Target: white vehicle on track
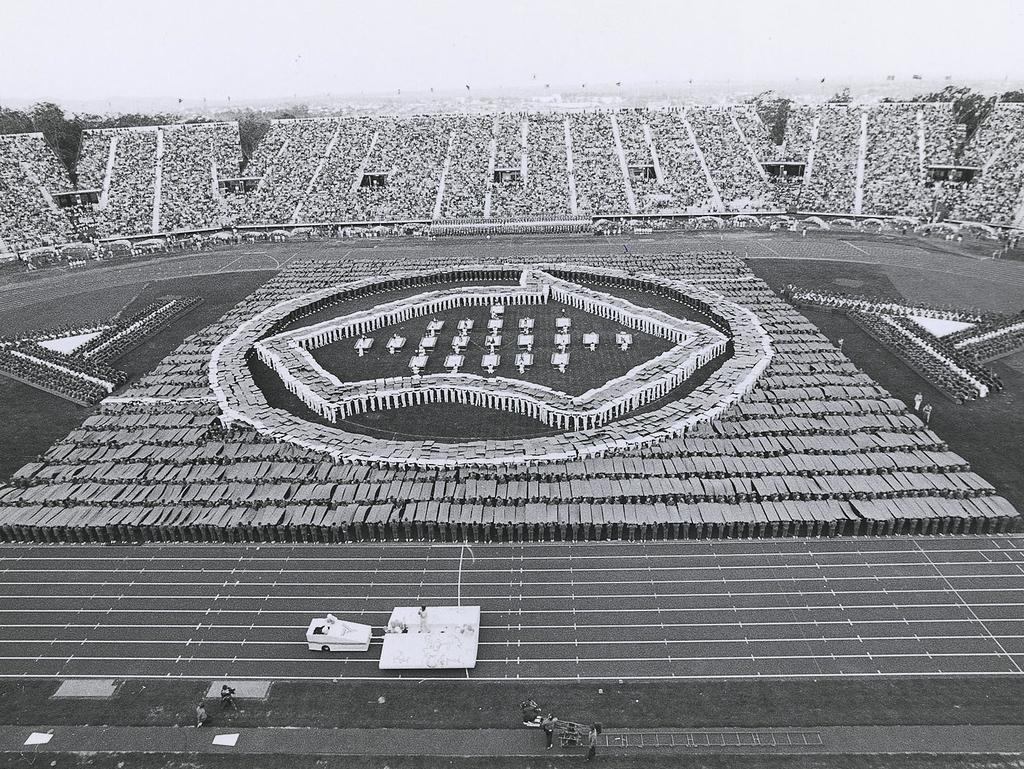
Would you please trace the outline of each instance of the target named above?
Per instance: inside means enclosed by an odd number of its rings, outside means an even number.
[[[314,618],[310,623],[306,636],[309,649],[323,651],[342,651],[365,652],[369,649],[371,634],[371,627],[367,625],[340,620],[332,614],[328,614],[325,618]]]

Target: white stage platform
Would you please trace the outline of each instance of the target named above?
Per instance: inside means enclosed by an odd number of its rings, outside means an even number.
[[[476,666],[480,624],[480,606],[443,607],[432,606],[427,608],[425,628],[419,615],[419,607],[395,607],[385,632],[379,669],[470,669]]]

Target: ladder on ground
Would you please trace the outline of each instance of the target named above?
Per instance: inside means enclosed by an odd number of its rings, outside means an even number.
[[[567,173],[568,177],[570,211],[573,216],[578,215],[577,191],[574,173],[574,169],[573,148],[569,118],[567,117],[563,121],[564,133],[564,138],[566,150]]]
[[[112,134],[108,152],[108,156],[103,180],[99,206],[100,210],[104,210],[108,207],[109,201],[109,195],[114,164],[115,164],[118,139],[117,134]]]
[[[292,224],[297,223],[305,201],[311,193],[319,177],[339,140],[341,126],[341,122],[339,121],[334,132],[307,185],[304,194],[297,203],[290,220]]]
[[[632,214],[637,214],[637,207],[634,193],[631,183],[628,166],[621,140],[620,128],[618,123],[616,114],[612,111],[610,118],[616,154],[617,154],[623,179],[629,213]]]
[[[716,211],[720,212],[724,212],[724,206],[719,189],[711,174],[704,155],[697,142],[696,136],[690,123],[687,116],[685,109],[681,117],[688,134],[691,144],[698,158],[701,167],[704,173],[707,184],[712,197],[713,206]]]
[[[863,197],[863,188],[866,162],[867,142],[867,128],[868,116],[866,112],[861,112],[861,123],[858,150],[853,208],[851,213],[858,215],[862,213]]]
[[[494,172],[496,161],[498,122],[498,115],[495,115],[492,124],[492,136],[489,143],[489,154],[487,174],[487,183],[485,195],[483,216],[487,219],[490,215],[492,200]]]
[[[653,133],[648,121],[644,120],[642,124],[645,142],[650,153],[655,171],[656,179],[658,185],[662,185],[665,179],[659,157],[654,140]]]
[[[432,215],[433,220],[441,219],[442,214],[442,206],[447,176],[449,172],[451,163],[451,157],[454,140],[454,131],[450,134],[447,147],[445,160],[439,182]]]
[[[729,114],[732,124],[740,139],[740,141],[746,148],[753,164],[753,166],[763,181],[767,182],[768,178],[755,149],[748,139],[735,117],[735,113],[730,109]]]
[[[154,178],[154,188],[153,205],[151,227],[151,234],[157,234],[160,232],[160,225],[162,202],[162,161],[164,149],[164,131],[159,126],[156,130],[156,156]]]

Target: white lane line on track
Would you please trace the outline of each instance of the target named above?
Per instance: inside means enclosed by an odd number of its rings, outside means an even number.
[[[613,629],[619,630],[683,628],[687,629],[776,627],[797,626],[842,626],[869,625],[956,624],[977,625],[972,619],[943,616],[919,619],[914,618],[888,619],[865,619],[847,618],[840,620],[814,619],[810,620],[709,622],[607,623],[544,624],[540,625],[518,624],[490,624],[487,628],[495,630],[543,630],[554,631],[576,629],[583,631]],[[41,629],[45,628],[66,629],[77,628],[97,630],[106,629],[116,630],[127,629],[163,629],[222,630],[245,629],[304,631],[308,624],[281,625],[275,624],[258,625],[254,623],[236,624],[193,623],[181,624],[125,623],[75,623],[61,622],[57,623],[4,623],[4,628]],[[1018,622],[1024,618],[996,618],[988,621],[1001,622]]]
[[[948,586],[937,588],[913,587],[864,590],[824,590],[699,592],[663,593],[654,596],[649,593],[608,593],[522,594],[519,600],[538,601],[600,601],[612,599],[635,599],[740,598],[780,596],[796,596],[805,598],[821,596],[877,596],[879,592],[888,595],[957,593],[955,588]],[[178,600],[249,601],[255,598],[266,600],[310,601],[319,600],[357,600],[371,596],[327,596],[296,593],[268,596],[209,594],[182,595],[178,594],[103,594],[94,592],[88,595],[78,594],[7,594],[6,600],[49,599],[80,600],[87,597],[91,600],[107,599],[126,600]],[[995,587],[961,588],[962,593],[1024,593],[1023,587]],[[440,589],[428,596],[422,591],[416,599],[435,600],[456,597],[449,594],[450,584],[432,584],[425,586]],[[409,599],[408,593],[391,595],[373,595],[373,599],[383,601],[400,601]],[[477,601],[495,601],[504,599],[503,595],[478,594],[468,597]],[[984,601],[974,605],[987,605]],[[644,583],[627,583],[633,585]]]
[[[948,587],[963,605],[963,606],[980,625],[983,630],[990,636],[993,642],[1019,673],[1024,673],[1020,666],[991,632],[983,620],[977,614],[972,606],[964,600],[960,593],[949,581],[938,567],[934,564],[926,551],[922,549],[920,550],[925,557],[934,567],[937,573],[942,576]]]
[[[921,544],[915,540],[910,548],[821,549],[765,550],[749,548],[740,552],[732,552],[687,546],[680,552],[643,552],[641,546],[659,544],[655,542],[639,542],[611,541],[606,543],[575,544],[558,547],[559,543],[536,543],[536,550],[551,549],[556,551],[549,554],[527,554],[525,548],[512,545],[474,544],[486,554],[477,556],[479,560],[504,562],[513,559],[527,561],[558,561],[566,558],[567,551],[572,551],[575,559],[604,561],[660,559],[672,558],[682,560],[769,557],[788,558],[795,557],[810,558],[834,556],[849,557],[853,555],[885,557],[899,555],[916,555]],[[424,557],[431,546],[397,543],[381,543],[371,548],[347,542],[342,549],[354,551],[368,548],[378,554],[364,556],[348,554],[342,555],[315,554],[315,547],[302,549],[314,551],[313,555],[275,554],[286,546],[278,545],[267,552],[246,548],[235,554],[228,551],[221,555],[203,556],[189,556],[189,560],[223,562],[227,560],[252,561],[323,562],[344,561],[361,562],[393,561],[401,562],[413,557],[408,551],[424,550]],[[19,550],[13,558],[2,557],[3,550],[11,550],[10,545],[0,545],[0,560],[69,562],[110,561],[180,562],[186,554],[134,556],[126,555],[76,555],[84,549],[91,550],[92,546],[49,545],[46,551],[67,550],[60,555],[28,555]],[[931,553],[953,553],[962,554],[1006,552],[1005,548],[995,547],[986,548],[947,547],[921,548]],[[457,560],[457,554],[441,555],[435,547],[434,555],[437,560]],[[181,545],[169,545],[160,552],[172,552]],[[727,547],[739,541],[716,540]],[[138,546],[130,552],[137,552],[147,546]],[[381,550],[396,555],[380,555]],[[601,552],[614,549],[619,552]],[[492,556],[489,552],[500,553]]]
[[[940,609],[963,608],[962,603],[949,603],[899,604],[896,603],[851,605],[824,604],[811,606],[766,606],[732,607],[699,606],[691,607],[587,608],[587,615],[657,614],[662,615],[719,612],[727,612],[732,614],[774,612],[790,609],[804,613],[844,612],[844,616],[852,612],[885,610],[894,611],[905,609]],[[204,614],[249,615],[255,613],[250,609],[186,609],[164,608],[157,609],[119,608],[96,609],[34,608],[27,610],[0,609],[0,614],[16,612],[37,614],[54,613],[64,616],[74,614],[120,614],[165,616],[169,614]],[[548,615],[577,614],[575,608],[557,608],[525,609],[517,607],[511,610],[481,608],[481,615]],[[991,602],[973,604],[974,608],[1024,608],[1024,603],[1009,603]],[[307,616],[312,612],[325,609],[308,609],[302,610],[264,610],[262,614],[299,615]],[[386,608],[378,610],[366,610],[364,614],[385,617],[391,614],[391,609]],[[1022,621],[1020,617],[991,617],[988,621]],[[905,621],[903,617],[891,618],[889,622],[901,623]],[[337,601],[323,604],[329,607]]]
[[[1004,574],[987,574],[983,573],[951,575],[920,574],[880,575],[873,574],[828,576],[802,576],[700,579],[595,580],[590,578],[584,584],[595,586],[635,585],[639,586],[725,584],[769,584],[807,582],[831,582],[870,581],[876,585],[883,582],[897,582],[921,580],[938,581],[945,579],[1007,579],[1011,580],[1024,579],[1024,570]],[[14,581],[0,580],[0,586],[106,586],[111,588],[124,587],[190,587],[203,586],[223,588],[228,586],[226,582],[183,581],[179,582],[134,580],[130,582],[112,581],[55,581]],[[275,580],[274,586],[287,588],[312,587],[332,588],[341,587],[372,587],[379,584],[373,581],[315,582]],[[461,566],[459,572],[459,587],[506,587],[507,581],[481,582],[461,582]],[[391,588],[422,587],[422,582],[389,581],[381,584]],[[246,582],[235,580],[230,587],[267,587],[265,581]],[[576,579],[564,580],[544,580],[546,586],[576,586]],[[431,573],[448,574],[450,570],[437,570]],[[948,565],[961,566],[960,561]],[[621,571],[642,571],[637,568]],[[18,570],[24,573],[34,573],[29,570]],[[14,570],[6,570],[2,573],[14,573]],[[525,570],[548,573],[543,570]],[[369,572],[359,571],[363,575]]]
[[[633,681],[778,680],[822,678],[839,679],[918,678],[981,677],[1016,677],[1021,674],[1011,671],[962,671],[953,673],[940,671],[863,671],[865,672],[786,673],[687,674],[655,675],[633,675],[627,672],[598,675],[575,675],[571,676],[545,675],[488,676],[476,675],[469,682],[561,682],[601,682],[621,679]],[[272,675],[261,672],[254,676],[262,680],[285,681],[334,682],[338,680],[420,684],[428,680],[464,680],[457,673],[433,675],[430,679],[405,678],[390,675],[354,676],[340,673],[324,676]],[[208,681],[212,679],[230,677],[223,674],[192,675],[183,673],[168,674],[123,674],[116,677],[123,680],[169,679],[187,681]],[[33,675],[0,673],[0,679],[56,679],[69,677],[67,673],[41,673]],[[111,678],[110,674],[75,673],[74,678]],[[477,670],[502,661],[479,661]]]
[[[812,562],[767,564],[730,563],[726,565],[655,565],[594,567],[582,566],[574,568],[575,572],[625,572],[653,570],[670,571],[710,571],[723,569],[758,570],[785,570],[829,568],[923,567],[921,561],[879,561],[866,560],[855,562],[817,563]],[[137,569],[73,568],[74,559],[58,559],[67,567],[56,569],[23,569],[5,568],[4,572],[50,573],[59,574],[70,572],[137,573],[181,572],[180,567]],[[324,574],[325,568],[296,569],[272,568],[237,568],[230,570],[242,573]],[[992,560],[979,560],[973,561],[951,560],[935,562],[941,566],[963,566],[992,565]],[[387,573],[446,573],[452,571],[451,567],[434,569],[415,569],[389,568]],[[530,568],[523,567],[522,571],[546,574],[566,571],[562,566]],[[351,568],[331,568],[330,573],[368,573],[378,570],[365,567]],[[482,574],[506,572],[505,568],[485,568],[477,570]],[[215,574],[227,572],[227,569],[208,569],[203,567],[203,573]],[[0,565],[6,561],[25,564],[26,559],[0,559]],[[996,549],[982,554],[999,553],[1020,552]],[[548,558],[534,560],[556,560],[564,563],[566,557],[556,559]],[[406,564],[411,560],[408,556],[397,560]],[[1018,562],[1004,558],[1002,562],[1011,563]],[[307,559],[327,562],[333,559]],[[181,559],[166,559],[180,564]],[[493,561],[509,561],[505,559],[485,559]],[[344,561],[362,559],[334,559]],[[639,560],[635,558],[626,559],[635,562]],[[219,562],[224,559],[208,559]],[[594,559],[605,562],[610,559]],[[381,559],[364,559],[370,561],[376,561]]]
[[[747,645],[755,644],[820,643],[825,645],[851,642],[870,643],[941,641],[988,641],[995,639],[1011,641],[1024,639],[1024,635],[993,635],[986,633],[978,635],[846,636],[792,637],[749,637],[721,638],[591,639],[567,638],[563,640],[523,641],[517,640],[517,647],[534,647],[639,646],[722,645],[728,644]],[[235,647],[244,646],[250,651],[266,646],[284,646],[307,648],[306,642],[301,640],[250,640],[243,642],[242,638],[193,640],[188,639],[77,639],[43,638],[39,639],[8,639],[0,641],[0,648],[5,644],[46,644],[51,647],[62,644],[85,645],[138,645],[214,646],[221,645]],[[506,647],[507,641],[480,641],[480,647]],[[371,646],[380,646],[383,640],[378,637],[371,639]],[[241,656],[239,659],[258,660],[264,658],[257,656]],[[828,654],[808,655],[817,659],[826,658]],[[147,659],[140,657],[132,657],[129,659]]]
[[[1006,655],[999,651],[987,652],[966,651],[962,652],[866,652],[859,654],[832,653],[820,655],[801,654],[787,655],[748,654],[741,655],[652,657],[578,657],[579,663],[693,662],[706,663],[711,662],[762,661],[830,659],[909,659],[994,657],[1004,659]],[[212,657],[190,656],[189,662],[270,663],[337,664],[337,658],[310,657],[288,658],[255,657],[243,658],[234,655],[225,657]],[[124,657],[119,656],[45,655],[0,656],[0,661],[50,661],[107,662],[111,661],[124,662]],[[521,663],[564,663],[572,660],[562,657],[521,657]],[[131,657],[132,662],[173,662],[179,660],[179,656],[169,657]],[[379,665],[379,660],[351,657],[345,660],[347,664]],[[479,660],[495,664],[505,664],[505,659]]]

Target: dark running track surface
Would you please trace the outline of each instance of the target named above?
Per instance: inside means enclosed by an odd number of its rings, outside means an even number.
[[[1024,536],[497,545],[191,546],[0,546],[0,677],[101,677],[421,680],[425,677],[488,680],[682,679],[687,678],[981,675],[1021,675],[1024,667]],[[452,604],[480,604],[484,615],[478,664],[474,671],[398,672],[377,670],[382,630],[394,605]],[[374,642],[366,654],[327,654],[308,650],[303,637],[310,618],[328,613],[374,625]]]

